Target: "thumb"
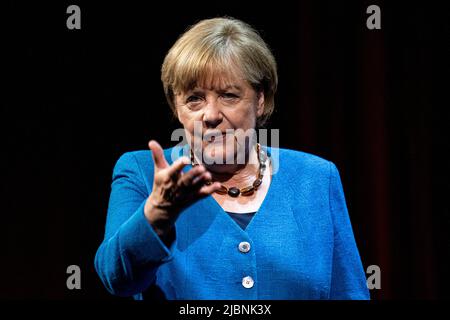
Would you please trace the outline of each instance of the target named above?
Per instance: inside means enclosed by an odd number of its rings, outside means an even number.
[[[155,169],[155,171],[161,169],[167,168],[169,165],[164,156],[163,150],[159,143],[154,140],[151,140],[148,145],[151,151]]]

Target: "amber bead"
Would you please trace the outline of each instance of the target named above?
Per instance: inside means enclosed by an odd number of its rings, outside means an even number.
[[[260,178],[256,179],[253,183],[253,186],[255,189],[259,187],[262,183],[262,179]]]
[[[253,194],[255,189],[254,186],[247,186],[249,187],[242,188],[240,191],[242,196],[249,196]]]
[[[235,187],[231,187],[228,191],[228,195],[230,195],[232,197],[238,197],[240,193],[240,190],[239,189]]]
[[[220,189],[217,190],[216,193],[220,194],[224,195],[222,194],[227,194],[228,192],[228,190],[225,186],[221,185]]]

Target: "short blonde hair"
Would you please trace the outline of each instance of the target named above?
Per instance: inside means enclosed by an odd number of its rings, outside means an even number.
[[[161,78],[167,100],[172,110],[176,115],[175,94],[193,89],[201,81],[207,81],[223,75],[230,75],[233,69],[238,70],[247,82],[258,92],[263,92],[265,99],[264,111],[257,121],[257,125],[263,125],[272,113],[274,109],[274,97],[277,87],[278,79],[275,59],[267,45],[257,32],[249,25],[239,20],[227,17],[225,18],[216,18],[203,20],[192,26],[176,41],[165,57],[161,71]]]

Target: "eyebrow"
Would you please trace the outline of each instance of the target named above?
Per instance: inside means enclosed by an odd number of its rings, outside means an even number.
[[[241,90],[241,87],[237,85],[229,85],[224,88],[223,89],[219,89],[219,91],[225,91],[231,89]]]
[[[217,88],[219,89],[214,88],[210,88],[207,90],[222,92],[226,91],[230,89],[235,89],[239,91],[243,90],[241,89],[243,88],[237,85],[229,85],[223,88]],[[187,92],[191,92],[194,93],[198,92],[202,90],[204,90],[204,88],[197,87],[192,89],[187,91]]]

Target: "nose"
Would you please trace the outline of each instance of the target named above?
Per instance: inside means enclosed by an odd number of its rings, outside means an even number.
[[[203,121],[206,127],[209,128],[214,128],[218,126],[222,121],[223,120],[223,116],[221,112],[216,99],[212,98],[208,99],[208,103],[207,103],[203,117]]]

